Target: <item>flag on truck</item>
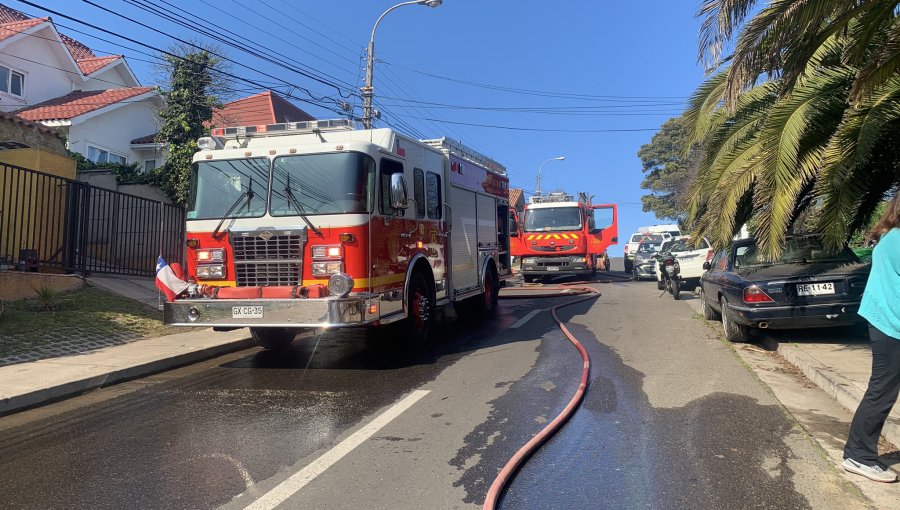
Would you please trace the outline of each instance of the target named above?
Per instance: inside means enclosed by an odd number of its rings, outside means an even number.
[[[177,277],[173,270],[160,255],[157,262],[156,269],[156,287],[165,294],[168,301],[174,301],[177,295],[188,288],[189,284]]]

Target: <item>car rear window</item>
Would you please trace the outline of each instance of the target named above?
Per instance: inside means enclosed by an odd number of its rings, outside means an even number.
[[[735,251],[735,267],[747,267],[782,264],[836,263],[860,263],[858,257],[847,246],[835,252],[827,250],[817,238],[796,238],[786,240],[780,257],[774,260],[767,260],[759,251],[755,244],[737,247]]]
[[[632,237],[630,242],[634,243],[638,243],[646,240],[653,243],[662,243],[664,240],[662,234],[634,234]]]

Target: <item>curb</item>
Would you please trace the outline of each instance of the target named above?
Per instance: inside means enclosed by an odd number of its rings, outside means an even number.
[[[789,345],[781,345],[777,352],[786,360],[800,369],[808,378],[845,408],[854,413],[864,395],[864,391],[853,385],[845,378],[821,363],[813,357],[799,349],[793,348]],[[900,445],[900,421],[889,415],[882,432],[882,436],[894,445]]]
[[[75,396],[92,390],[110,386],[115,384],[201,361],[256,345],[252,338],[244,338],[152,360],[121,368],[111,368],[107,372],[91,374],[47,387],[0,399],[0,416]],[[59,357],[49,360],[41,360],[47,362],[59,361]]]

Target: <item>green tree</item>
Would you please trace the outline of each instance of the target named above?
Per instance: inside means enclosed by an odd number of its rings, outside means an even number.
[[[161,114],[162,122],[158,139],[168,144],[168,159],[157,171],[161,178],[161,188],[174,202],[185,205],[190,191],[190,177],[191,159],[197,149],[196,140],[208,132],[204,124],[211,122],[213,110],[222,106],[214,93],[222,81],[213,73],[221,66],[221,60],[205,50],[197,50],[191,46],[171,50],[172,55],[164,55],[168,72],[168,87],[161,92],[166,104]]]
[[[642,170],[646,175],[640,187],[651,192],[641,197],[643,212],[653,212],[658,218],[675,220],[683,225],[687,215],[687,200],[690,182],[694,179],[699,161],[699,151],[692,147],[686,156],[683,150],[688,134],[685,127],[683,118],[677,117],[666,120],[648,144],[642,145],[637,154],[642,163]]]
[[[833,248],[840,245],[870,220],[878,204],[900,184],[900,150],[895,142],[900,131],[900,21],[895,13],[898,1],[870,0],[773,0],[753,14],[756,0],[707,0],[699,10],[702,17],[700,57],[716,71],[695,93],[684,116],[689,133],[686,144],[703,143],[703,155],[690,194],[688,218],[695,224],[694,234],[709,237],[718,247],[728,243],[734,232],[746,223],[752,224],[763,251],[771,258],[779,254],[784,237],[796,224],[815,222],[815,228]],[[730,45],[735,49],[729,56],[722,49]]]

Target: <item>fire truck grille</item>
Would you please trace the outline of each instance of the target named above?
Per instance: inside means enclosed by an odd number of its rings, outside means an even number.
[[[532,246],[532,250],[537,251],[552,252],[561,251],[559,252],[565,251],[569,251],[575,249],[575,245],[562,245],[560,246]]]
[[[236,283],[237,287],[248,286],[269,286],[296,285],[301,283],[301,273],[303,244],[303,238],[299,235],[273,235],[267,233],[266,237],[249,235],[233,236],[231,239],[235,261]]]

